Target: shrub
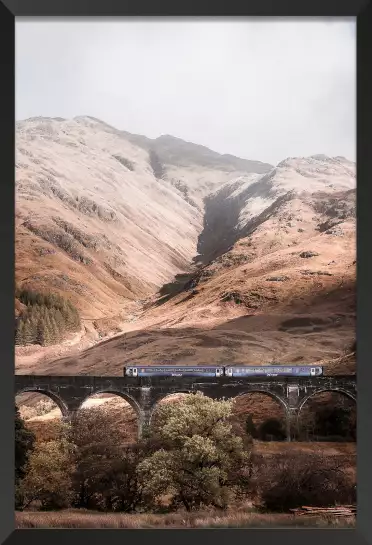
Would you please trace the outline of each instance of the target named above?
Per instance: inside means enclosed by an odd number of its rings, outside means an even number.
[[[259,427],[257,434],[258,438],[264,441],[271,440],[277,441],[281,441],[286,439],[286,434],[283,428],[283,424],[277,418],[271,418],[264,421]]]
[[[318,454],[301,453],[283,458],[261,471],[261,480],[258,487],[260,494],[262,506],[268,511],[288,511],[292,508],[304,506],[320,506],[325,507],[337,504],[351,504],[356,502],[356,488],[344,468],[344,464],[335,457],[328,457]]]
[[[150,150],[149,155],[149,161],[155,177],[159,179],[162,179],[165,173],[163,166],[160,161],[159,157],[155,151],[154,150]]]
[[[252,415],[249,414],[246,420],[245,426],[245,430],[247,434],[253,438],[257,438],[257,430],[255,425],[253,421]]]
[[[117,160],[130,171],[134,171],[135,169],[134,164],[129,160],[125,158],[118,155],[114,155],[113,157]]]

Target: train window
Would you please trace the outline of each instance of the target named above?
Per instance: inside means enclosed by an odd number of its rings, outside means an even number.
[[[311,368],[310,371],[311,376],[313,376],[317,373],[316,372],[315,368]]]

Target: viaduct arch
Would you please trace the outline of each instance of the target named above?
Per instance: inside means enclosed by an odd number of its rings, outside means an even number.
[[[249,393],[266,393],[282,404],[285,409],[287,440],[291,440],[296,430],[299,414],[306,401],[318,393],[325,391],[333,391],[343,393],[356,401],[357,390],[355,376],[289,377],[252,377],[233,379],[227,377],[215,378],[163,377],[147,377],[141,378],[125,377],[88,376],[82,375],[77,376],[15,375],[15,395],[26,392],[39,392],[53,399],[60,408],[64,418],[72,419],[81,406],[90,396],[100,393],[109,393],[120,396],[130,404],[138,416],[138,436],[142,437],[144,427],[149,425],[153,412],[160,401],[171,394],[200,392],[213,399],[231,399]]]

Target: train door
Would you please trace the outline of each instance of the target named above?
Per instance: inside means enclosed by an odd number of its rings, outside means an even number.
[[[310,374],[311,376],[315,376],[316,374],[316,368],[311,368],[310,370]]]
[[[226,376],[231,377],[233,376],[233,372],[232,368],[226,368]]]
[[[138,375],[138,370],[135,368],[132,369],[133,375],[135,377],[139,376]]]
[[[217,368],[216,371],[216,377],[220,377],[221,375],[221,371],[223,371],[219,368]]]

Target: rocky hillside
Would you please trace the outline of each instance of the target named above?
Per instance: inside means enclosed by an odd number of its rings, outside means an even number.
[[[301,363],[319,361],[329,367],[328,372],[353,372],[355,358],[342,358],[350,349],[355,338],[355,282],[356,278],[355,211],[355,164],[341,157],[312,156],[308,158],[288,158],[267,174],[246,173],[228,181],[206,196],[203,229],[200,234],[193,266],[163,285],[157,296],[148,301],[136,319],[125,325],[123,334],[82,352],[44,363],[37,368],[39,372],[122,374],[122,365],[130,362],[187,364],[204,363],[266,363],[270,361]]]
[[[49,291],[70,298],[85,320],[125,316],[133,309],[134,301],[148,297],[177,274],[187,269],[196,252],[198,237],[203,227],[203,198],[207,193],[236,176],[237,169],[244,173],[268,171],[270,165],[220,155],[202,147],[168,136],[152,140],[121,131],[91,117],[79,117],[72,120],[57,118],[33,118],[17,123],[16,154],[16,280],[19,287],[43,292]],[[16,302],[17,313],[21,308],[20,303]]]

